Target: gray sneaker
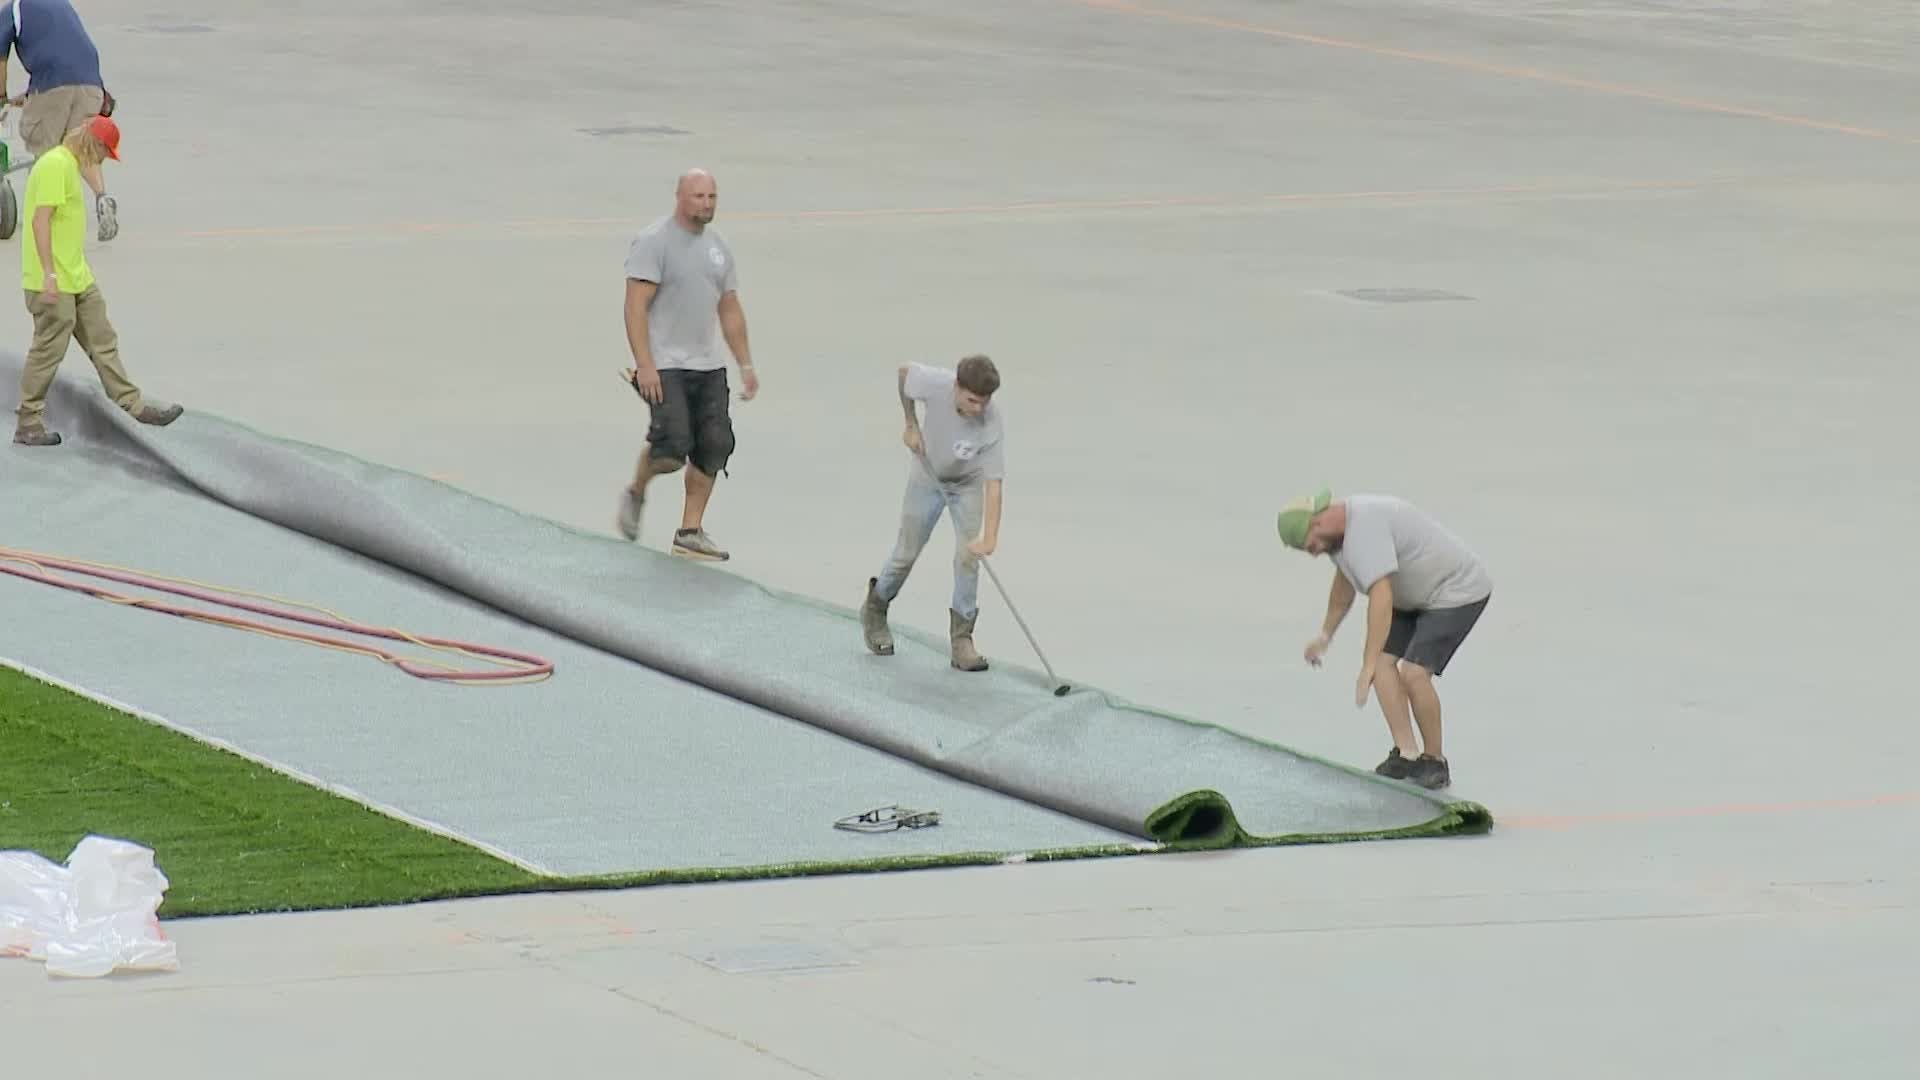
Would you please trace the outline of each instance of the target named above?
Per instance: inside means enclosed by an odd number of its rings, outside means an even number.
[[[671,551],[675,555],[709,561],[724,561],[730,558],[729,553],[716,545],[703,529],[678,529],[675,534]]]
[[[118,234],[117,203],[111,195],[99,195],[96,201],[96,209],[98,220],[98,240],[102,242],[111,241]]]
[[[623,490],[616,519],[616,527],[620,534],[630,541],[637,541],[639,534],[640,522],[643,505],[643,496],[635,494],[629,486]]]

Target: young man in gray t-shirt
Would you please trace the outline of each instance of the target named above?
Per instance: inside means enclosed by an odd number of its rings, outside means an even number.
[[[895,649],[887,620],[888,607],[906,580],[944,510],[951,514],[956,536],[950,616],[951,664],[962,671],[984,671],[989,663],[977,653],[971,636],[977,619],[978,558],[991,556],[996,548],[1001,515],[1004,468],[1004,430],[1002,414],[993,397],[1001,382],[990,358],[976,354],[962,359],[954,370],[912,363],[898,369],[899,399],[906,417],[903,441],[913,453],[895,546],[878,577],[870,578],[861,618],[868,648],[878,655],[891,655]],[[916,413],[916,404],[925,404],[924,419]]]
[[[1285,545],[1314,555],[1327,554],[1336,567],[1322,630],[1305,649],[1306,661],[1318,668],[1333,635],[1358,594],[1368,599],[1368,627],[1355,703],[1363,707],[1371,688],[1379,702],[1396,745],[1375,772],[1436,789],[1450,784],[1450,768],[1442,748],[1440,701],[1433,683],[1473,627],[1491,596],[1492,580],[1480,558],[1436,520],[1404,499],[1388,495],[1351,495],[1335,501],[1325,488],[1310,497],[1292,502],[1278,514],[1277,528]],[[1409,710],[1418,726],[1422,747],[1416,745]]]
[[[728,382],[720,347],[722,338],[742,371],[743,400],[751,400],[759,390],[738,290],[734,253],[712,224],[717,198],[713,177],[696,168],[682,175],[676,189],[676,211],[651,223],[634,238],[625,261],[626,284],[625,325],[634,365],[623,375],[650,407],[650,425],[633,482],[622,493],[615,526],[629,540],[637,540],[647,481],[687,466],[682,522],[672,541],[672,554],[715,561],[730,557],[704,530],[704,514],[717,478],[736,448],[728,405]]]

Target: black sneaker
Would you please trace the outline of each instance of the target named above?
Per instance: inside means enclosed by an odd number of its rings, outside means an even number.
[[[1403,780],[1409,778],[1414,763],[1403,757],[1396,746],[1390,752],[1388,756],[1373,770],[1378,774],[1392,779]]]
[[[1408,780],[1428,789],[1438,789],[1450,785],[1450,770],[1446,760],[1423,754],[1412,763]]]

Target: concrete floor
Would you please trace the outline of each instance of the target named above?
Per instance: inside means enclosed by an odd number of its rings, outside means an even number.
[[[54,986],[28,964],[0,965],[0,1025],[22,1070],[68,1060],[165,1076],[501,1075],[608,1065],[668,1076],[1163,1077],[1182,1066],[1222,1076],[1905,1076],[1920,884],[1912,852],[1920,789],[1887,773],[1906,741],[1907,608],[1920,574],[1895,557],[1920,527],[1920,453],[1907,423],[1920,225],[1920,15],[1910,3],[1353,0],[1347,3],[566,3],[539,17],[523,4],[205,2],[179,15],[90,0],[128,140],[111,177],[124,232],[93,254],[133,371],[156,395],[439,477],[543,515],[606,529],[645,415],[621,385],[620,264],[631,231],[669,208],[674,174],[696,163],[716,172],[764,388],[736,413],[742,448],[708,519],[742,575],[851,604],[889,544],[900,473],[892,366],[986,350],[1003,366],[1012,476],[998,571],[1063,677],[1350,761],[1372,762],[1388,745],[1377,713],[1351,707],[1356,619],[1322,673],[1297,658],[1321,613],[1328,569],[1277,547],[1273,510],[1314,483],[1408,494],[1472,539],[1499,583],[1486,619],[1443,682],[1457,791],[1491,806],[1502,825],[1483,838],[509,900],[177,925],[182,973]],[[943,586],[935,572],[910,582],[900,616],[938,630]],[[989,603],[982,647],[1029,663],[1016,627]],[[1373,304],[1341,289],[1442,289],[1466,300]],[[644,541],[664,544],[675,499],[658,498]]]

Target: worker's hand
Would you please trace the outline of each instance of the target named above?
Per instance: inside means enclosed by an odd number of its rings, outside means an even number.
[[[1304,651],[1304,657],[1307,663],[1316,668],[1321,666],[1325,654],[1330,645],[1329,640],[1325,634],[1314,637],[1307,645]]]
[[[917,454],[922,452],[923,444],[922,434],[917,424],[907,424],[903,436],[903,441],[908,448]]]
[[[741,401],[752,401],[758,392],[759,382],[756,372],[752,366],[742,366],[741,371],[743,390]]]
[[[976,558],[984,558],[992,555],[997,547],[997,539],[983,536],[976,539],[967,545],[967,551]]]
[[[56,274],[48,273],[43,277],[43,288],[40,295],[43,300],[50,304],[59,302],[59,293]]]
[[[628,382],[634,386],[644,400],[656,404],[660,403],[664,396],[658,369],[649,364],[645,369],[630,368],[625,370],[624,375]]]
[[[1356,684],[1355,701],[1357,707],[1365,707],[1375,676],[1375,667],[1373,662],[1369,661],[1363,667]]]

